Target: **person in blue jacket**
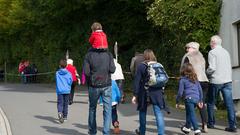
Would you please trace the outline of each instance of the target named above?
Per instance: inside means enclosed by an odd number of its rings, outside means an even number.
[[[112,124],[114,128],[113,132],[115,133],[113,134],[118,134],[120,133],[119,124],[117,110],[117,106],[120,102],[121,100],[121,96],[122,98],[120,90],[115,80],[112,80]],[[102,97],[100,97],[100,105],[102,105]]]
[[[71,90],[71,85],[73,81],[72,78],[71,73],[65,68],[67,64],[66,60],[61,59],[60,62],[59,68],[56,72],[56,84],[57,102],[57,106],[59,122],[62,123],[67,120],[68,110],[69,99],[69,95]]]
[[[185,103],[186,115],[186,125],[182,127],[181,126],[181,131],[187,134],[191,131],[191,126],[193,126],[194,131],[194,135],[200,135],[201,133],[201,131],[199,129],[197,119],[195,113],[195,107],[197,106],[200,108],[204,107],[203,106],[203,98],[202,89],[200,83],[197,78],[197,76],[193,68],[192,64],[188,63],[184,63],[182,67],[180,73],[181,71],[181,77],[179,83],[179,88],[176,100],[176,108],[179,108],[179,103],[182,97],[183,97]]]

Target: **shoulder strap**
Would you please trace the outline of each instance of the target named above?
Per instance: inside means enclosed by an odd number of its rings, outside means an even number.
[[[148,61],[144,61],[140,63],[144,63],[142,64],[149,66],[150,64],[159,63],[155,61],[150,61],[146,62]]]

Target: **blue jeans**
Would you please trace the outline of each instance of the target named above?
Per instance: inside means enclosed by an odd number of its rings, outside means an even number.
[[[111,120],[112,110],[111,101],[112,95],[111,86],[102,88],[97,88],[89,87],[88,93],[89,91],[89,115],[88,120],[89,134],[92,135],[96,135],[97,131],[96,117],[96,113],[97,103],[100,96],[102,97],[103,103],[103,135],[109,135],[110,133]]]
[[[195,113],[195,108],[197,105],[198,101],[194,99],[190,98],[186,98],[188,99],[185,99],[186,115],[186,127],[190,129],[192,125],[195,132],[196,129],[197,131],[198,129],[198,124]]]
[[[69,94],[58,94],[57,97],[57,106],[58,112],[61,112],[62,113],[64,118],[67,118],[68,112],[69,97]]]
[[[165,125],[164,124],[164,120],[163,115],[159,106],[157,105],[153,105],[153,109],[156,120],[158,135],[164,135],[164,131],[165,133],[164,129]],[[139,111],[139,115],[140,125],[139,130],[141,135],[145,135],[146,129],[146,118],[147,110],[143,111]]]
[[[218,84],[210,84],[210,88],[207,95],[208,100],[207,102],[208,120],[208,125],[210,126],[214,126],[215,124],[214,108],[215,102],[216,104],[216,99],[218,95],[219,91],[221,92],[224,99],[224,102],[227,109],[227,113],[229,128],[236,128],[236,119],[234,107],[232,96],[232,82],[228,82],[230,83]]]

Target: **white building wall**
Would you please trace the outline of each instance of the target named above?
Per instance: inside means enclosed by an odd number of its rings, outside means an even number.
[[[240,0],[223,0],[221,14],[221,21],[220,32],[219,34],[222,38],[222,46],[228,50],[230,54],[232,62],[233,69],[233,99],[240,99],[240,67],[236,67],[239,66],[240,66],[239,59],[238,45],[237,32],[237,27],[236,23],[239,22],[240,22]]]

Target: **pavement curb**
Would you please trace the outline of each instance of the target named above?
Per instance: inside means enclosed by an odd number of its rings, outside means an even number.
[[[11,128],[8,120],[4,112],[0,106],[0,135],[12,135]]]

